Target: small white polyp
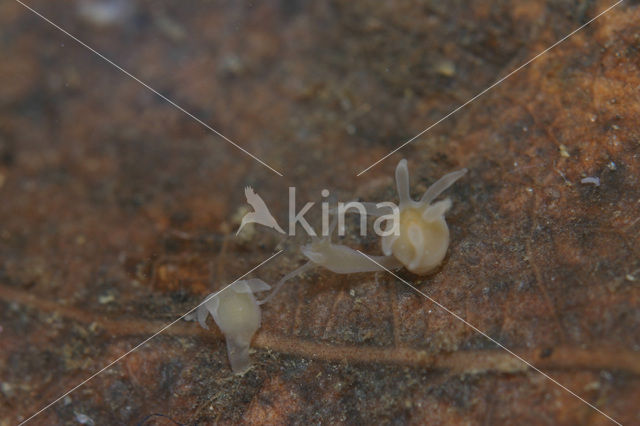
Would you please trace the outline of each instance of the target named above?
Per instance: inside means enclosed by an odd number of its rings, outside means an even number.
[[[197,320],[203,328],[208,329],[206,322],[207,316],[210,314],[226,338],[228,356],[233,372],[239,374],[246,372],[250,368],[249,348],[253,334],[259,329],[261,321],[261,310],[253,293],[269,290],[271,286],[259,279],[239,280],[213,297],[214,292],[204,299],[212,297],[199,307],[196,311],[186,316],[186,320]]]

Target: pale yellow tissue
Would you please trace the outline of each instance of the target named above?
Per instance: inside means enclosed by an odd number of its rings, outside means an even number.
[[[451,206],[451,201],[448,199],[431,204],[434,199],[466,173],[466,169],[450,173],[441,178],[428,189],[418,202],[410,198],[409,181],[407,162],[403,159],[399,163],[396,169],[396,180],[398,192],[400,198],[399,233],[383,236],[381,240],[382,251],[387,256],[393,256],[399,261],[410,271],[416,274],[423,275],[435,269],[444,260],[449,244],[449,231],[444,215]]]
[[[234,373],[243,373],[249,369],[251,365],[249,357],[249,347],[254,333],[259,329],[261,322],[261,310],[253,293],[269,290],[270,286],[263,281],[258,279],[240,280],[219,293],[213,293],[205,298],[206,302],[199,306],[195,312],[184,317],[188,320],[197,319],[203,328],[207,328],[206,320],[209,313],[225,336],[229,360]]]

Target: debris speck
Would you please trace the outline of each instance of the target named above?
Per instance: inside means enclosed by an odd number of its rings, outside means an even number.
[[[81,18],[98,27],[105,27],[124,23],[133,13],[133,6],[125,0],[84,0],[79,2],[77,11]]]
[[[176,41],[180,41],[185,39],[186,33],[183,27],[179,23],[163,13],[160,13],[155,16],[155,23],[160,30],[170,39]]]
[[[584,388],[585,391],[590,391],[600,389],[601,386],[599,382],[595,381],[587,384]]]
[[[85,425],[93,426],[95,424],[93,420],[88,416],[84,414],[80,413],[74,412],[76,421],[80,424]]]
[[[447,77],[451,77],[455,74],[456,70],[455,65],[452,61],[448,60],[442,60],[436,64],[434,68],[436,72],[440,75]]]
[[[615,171],[617,168],[616,164],[614,164],[616,163],[612,161],[610,162],[609,162],[607,166],[610,170]]]
[[[237,75],[241,74],[244,70],[245,66],[242,59],[238,56],[234,54],[229,54],[222,57],[221,64],[219,69],[223,74],[230,75]]]
[[[597,177],[586,177],[582,179],[581,178],[581,183],[584,184],[592,184],[599,188],[600,184],[600,179]]]
[[[98,298],[98,302],[101,304],[106,304],[115,301],[115,296],[111,293],[106,293],[108,294],[100,295]]]
[[[559,175],[561,176],[564,181],[566,185],[571,186],[572,184],[566,177],[563,172],[556,168],[554,168]]]

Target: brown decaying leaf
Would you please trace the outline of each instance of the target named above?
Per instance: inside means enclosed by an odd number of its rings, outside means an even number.
[[[12,1],[0,4],[0,381],[0,425],[19,422],[199,302],[202,296],[245,272],[275,251],[277,239],[258,228],[251,242],[233,239],[231,218],[244,201],[243,186],[254,186],[280,220],[287,214],[287,185],[297,185],[299,203],[318,200],[323,187],[344,200],[363,194],[376,202],[394,197],[391,175],[399,158],[408,157],[416,195],[444,173],[466,166],[471,172],[448,192],[454,207],[447,217],[453,240],[443,266],[425,278],[402,272],[404,278],[625,425],[640,423],[637,405],[640,395],[640,189],[640,7],[629,0],[358,179],[358,172],[611,4],[600,1],[355,2],[339,0],[330,2],[137,3],[134,11],[101,28],[68,8],[37,0],[30,4],[285,174],[280,178],[210,133]],[[242,377],[231,375],[221,334],[182,321],[37,417],[32,424],[68,424],[85,414],[97,424],[144,424],[271,423],[606,424],[608,420],[385,273],[342,276],[316,270],[291,283],[263,309],[263,326],[253,341],[255,367]],[[293,240],[282,254],[255,274],[271,283],[301,263]],[[370,252],[380,250],[375,239],[348,237],[345,243]],[[583,177],[599,177],[601,186],[580,183]]]

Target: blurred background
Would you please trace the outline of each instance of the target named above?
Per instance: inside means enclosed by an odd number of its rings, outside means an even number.
[[[285,252],[252,274],[272,283],[302,263],[298,239],[281,240],[258,226],[234,238],[245,205],[244,186],[253,186],[285,228],[289,185],[297,188],[298,210],[327,187],[339,200],[397,201],[392,172],[399,159],[408,158],[414,196],[447,172],[467,166],[469,174],[446,193],[454,202],[448,217],[452,243],[442,267],[424,278],[401,271],[404,278],[620,422],[639,423],[640,376],[640,189],[640,5],[628,0],[361,176],[357,174],[614,3],[606,1],[342,1],[220,1],[32,0],[25,3],[281,173],[280,177],[15,1],[0,1],[0,426],[19,423],[199,303],[205,295],[239,277],[281,248]],[[254,367],[242,377],[231,374],[222,333],[181,321],[34,418],[31,424],[205,424],[220,423],[607,424],[609,420],[390,276],[383,274],[336,275],[319,269],[293,281],[263,309],[263,324],[252,342]],[[373,254],[380,253],[377,239],[353,234],[341,242]]]

